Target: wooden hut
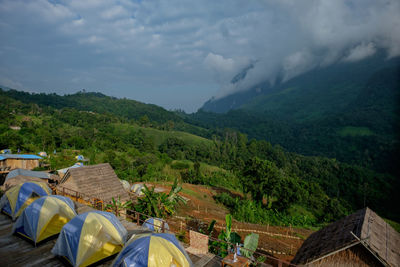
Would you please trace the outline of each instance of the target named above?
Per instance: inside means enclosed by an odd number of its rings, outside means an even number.
[[[3,173],[15,169],[19,168],[24,169],[31,170],[37,167],[39,167],[39,160],[42,159],[41,157],[36,155],[22,154],[0,154],[0,169]]]
[[[309,236],[300,248],[292,261],[293,264],[304,266],[400,266],[400,234],[369,208],[365,208],[338,221],[331,224]]]
[[[130,199],[129,194],[124,189],[119,179],[112,168],[108,163],[86,166],[78,168],[73,168],[69,169],[60,182],[58,188],[60,191],[64,188],[76,191],[87,197],[95,199],[100,199],[106,202],[111,202],[113,197],[117,200],[119,197],[121,202],[125,202]]]

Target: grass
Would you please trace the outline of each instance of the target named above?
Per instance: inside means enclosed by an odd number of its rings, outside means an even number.
[[[387,219],[383,219],[391,226],[399,233],[400,233],[400,223]]]
[[[338,134],[343,137],[349,136],[353,137],[362,136],[369,136],[374,135],[374,132],[369,129],[370,128],[364,127],[360,127],[346,126],[348,127],[344,127],[338,130]]]
[[[181,192],[195,197],[196,198],[200,200],[203,200],[204,199],[203,194],[200,193],[184,187],[183,188]]]
[[[147,136],[153,139],[156,146],[158,146],[164,142],[168,138],[174,137],[182,140],[186,143],[192,145],[203,145],[210,146],[214,143],[211,140],[198,136],[189,133],[178,131],[166,131],[150,128],[141,127],[137,125],[121,124],[114,124],[113,126],[117,128],[122,131],[127,131],[131,129],[138,131],[140,130]]]

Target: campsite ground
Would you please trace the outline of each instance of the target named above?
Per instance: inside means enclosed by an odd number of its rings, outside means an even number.
[[[175,217],[168,220],[171,228],[177,232],[186,228],[182,221],[191,226],[197,226],[201,222],[208,224],[214,219],[216,220],[214,237],[217,237],[220,231],[225,228],[225,215],[229,213],[227,209],[221,204],[216,203],[213,197],[222,189],[199,185],[187,184],[183,184],[183,189],[181,195],[188,200],[187,204],[180,206]],[[259,244],[258,248],[264,252],[285,260],[291,260],[303,242],[313,231],[308,229],[263,225],[245,223],[234,220],[232,226],[233,230],[239,233],[243,238],[252,232],[259,234]],[[170,185],[162,183],[150,183],[159,188],[163,188],[168,192]]]

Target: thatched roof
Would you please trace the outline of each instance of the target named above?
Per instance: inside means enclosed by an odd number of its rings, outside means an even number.
[[[41,178],[33,177],[22,175],[18,175],[11,178],[10,178],[5,181],[3,186],[6,191],[12,187],[16,185],[21,184],[25,182],[29,182],[34,181],[39,182],[43,182],[43,180]]]
[[[353,246],[360,244],[380,261],[385,265],[394,266],[400,266],[400,234],[396,231],[381,218],[369,208],[365,208],[340,220],[335,222],[312,234],[303,244],[292,261],[293,264],[305,264],[313,262]]]
[[[31,177],[35,177],[45,179],[49,179],[51,175],[51,174],[47,172],[35,171],[19,168],[11,171],[7,174],[6,179],[7,180],[11,178],[15,177],[19,175]]]
[[[103,164],[93,165],[69,169],[65,176],[61,179],[59,187],[63,187],[74,190],[85,195],[86,197],[97,198],[107,202],[111,201],[113,196],[117,200],[119,196],[121,201],[126,201],[130,199],[129,194],[124,189],[113,169],[107,162]]]

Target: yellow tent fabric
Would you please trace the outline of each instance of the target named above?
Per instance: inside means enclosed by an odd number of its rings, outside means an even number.
[[[22,235],[30,239],[36,243],[59,233],[64,225],[73,218],[76,214],[72,200],[66,197],[60,196],[44,196],[36,200],[24,210],[14,225],[13,231]]]
[[[64,256],[74,266],[88,266],[110,256],[118,253],[122,248],[126,240],[127,234],[126,230],[119,221],[112,213],[96,211],[80,214],[74,218],[64,226],[56,243],[56,244],[51,252],[57,255]]]
[[[112,266],[125,266],[167,266],[188,267],[193,265],[189,257],[174,235],[162,233],[144,233],[135,235],[129,240],[114,262]]]
[[[12,187],[5,193],[0,201],[0,209],[14,219],[18,217],[22,213],[24,209],[28,206],[36,199],[42,196],[51,195],[52,191],[47,185],[46,183],[40,182],[30,181]]]

